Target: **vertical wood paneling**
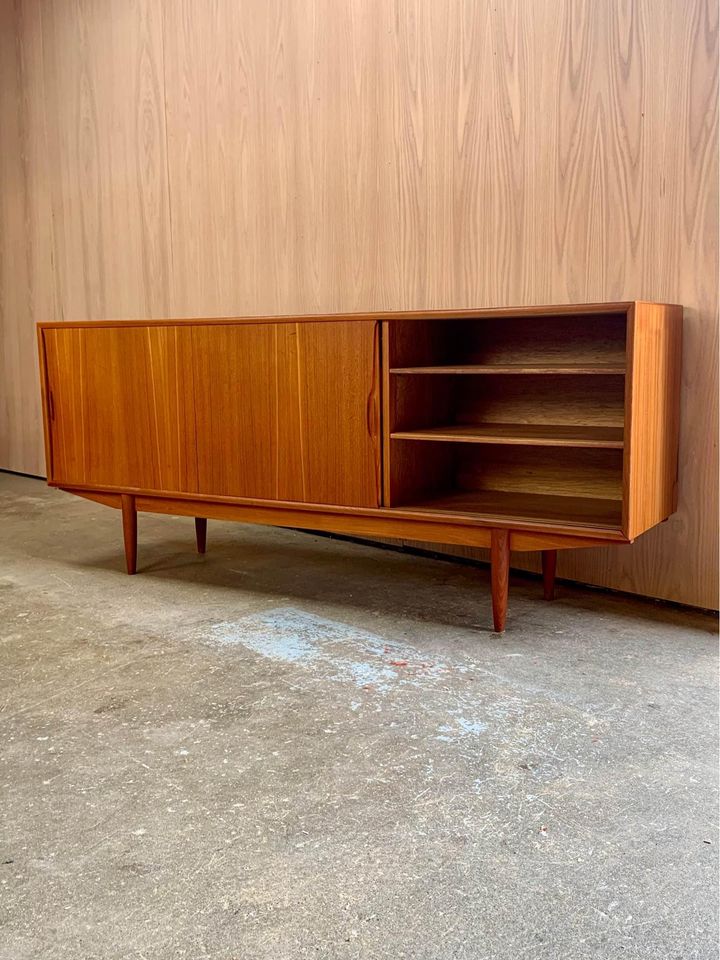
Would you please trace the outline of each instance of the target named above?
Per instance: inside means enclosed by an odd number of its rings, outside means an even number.
[[[40,420],[32,323],[38,318],[230,315],[644,299],[685,304],[679,512],[632,547],[561,553],[557,575],[711,607],[717,604],[717,334],[718,328],[717,5],[709,0],[500,0],[491,4],[444,0],[315,0],[302,4],[224,0],[118,0],[9,0],[1,10],[0,293],[4,382],[0,390],[0,465],[42,473]]]
[[[167,315],[170,305],[171,267],[161,17],[161,8],[151,0],[125,0],[116,4],[97,3],[92,0],[45,0],[41,6],[45,114],[51,159],[42,173],[50,182],[54,228],[54,253],[59,294],[59,319],[131,317],[159,317]]]
[[[0,467],[21,472],[44,473],[36,339],[34,324],[37,319],[56,316],[56,292],[52,245],[52,212],[47,175],[48,149],[45,133],[45,113],[39,2],[0,2]]]
[[[211,17],[205,0],[185,0],[164,6],[169,179],[173,217],[173,250],[176,280],[172,311],[176,315],[307,313],[360,309],[381,298],[377,274],[380,225],[378,104],[380,79],[378,10],[361,0],[338,4],[331,0],[294,7],[280,0],[261,4],[240,4],[226,0],[214,4]]]

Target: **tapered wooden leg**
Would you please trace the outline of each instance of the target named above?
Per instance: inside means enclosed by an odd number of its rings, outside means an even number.
[[[207,518],[199,518],[195,517],[195,525],[197,548],[198,553],[205,554],[206,550],[207,528]]]
[[[491,581],[494,628],[496,632],[504,632],[508,603],[510,552],[510,538],[509,531],[492,529],[491,534]]]
[[[542,564],[544,595],[544,599],[550,601],[554,599],[555,593],[555,579],[557,556],[557,550],[546,550],[542,552]]]
[[[135,503],[135,497],[131,495],[121,494],[121,504],[124,542],[127,573],[131,575],[136,573],[137,553],[137,513]]]

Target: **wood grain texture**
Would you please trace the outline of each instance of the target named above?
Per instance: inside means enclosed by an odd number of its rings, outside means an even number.
[[[406,331],[396,331],[391,338],[392,367],[432,360],[440,364],[476,364],[480,366],[500,366],[507,364],[519,367],[582,366],[589,363],[594,366],[624,365],[627,308],[620,313],[608,305],[604,314],[553,315],[554,307],[546,307],[544,316],[513,316],[511,312],[501,318],[488,313],[482,324],[466,319],[450,320],[438,328],[437,322],[419,319],[410,324]]]
[[[121,504],[123,535],[127,574],[134,575],[137,569],[137,512],[134,496],[122,494],[120,498]]]
[[[480,447],[471,444],[464,446],[454,446],[456,453],[455,471],[461,490],[497,490],[565,496],[589,497],[616,500],[620,510],[622,497],[622,451],[610,449],[585,449],[538,447],[526,450],[521,447],[506,445]]]
[[[541,375],[547,376],[566,375],[622,375],[625,371],[624,365],[610,363],[584,364],[566,364],[561,366],[552,364],[540,365],[519,364],[497,364],[491,365],[475,364],[396,368],[391,370],[391,374],[404,375],[426,374],[437,375]]]
[[[628,368],[631,372],[626,384],[627,439],[624,469],[624,528],[629,538],[633,539],[670,516],[676,508],[682,341],[682,309],[639,302],[629,317]]]
[[[377,325],[372,322],[339,321],[330,323],[133,325],[77,326],[69,323],[41,329],[44,348],[50,445],[50,480],[60,484],[367,506],[380,503],[380,472]]]
[[[211,16],[202,0],[91,3],[84,0],[17,0],[0,5],[0,125],[2,132],[0,196],[0,466],[44,473],[32,321],[40,319],[265,314],[645,299],[685,304],[678,512],[632,547],[562,554],[558,575],[702,606],[717,606],[717,336],[718,328],[717,5],[710,0],[500,1],[490,5],[441,0],[364,0],[255,3],[215,0]]]
[[[333,323],[216,325],[192,326],[199,492],[210,494],[340,504],[376,506],[380,503],[379,397],[375,323],[340,321]]]
[[[52,243],[52,209],[48,174],[49,158],[46,134],[40,10],[40,0],[32,3],[0,2],[0,468],[43,475],[44,471],[42,420],[38,402],[40,386],[37,363],[32,363],[34,321],[58,316]]]
[[[50,185],[53,221],[53,255],[57,285],[58,319],[71,319],[168,315],[171,305],[171,258],[164,94],[164,65],[160,7],[151,0],[129,0],[110,6],[90,0],[42,0],[39,22],[42,35],[45,119],[50,157],[43,173]]]
[[[623,428],[580,425],[576,426],[545,424],[486,423],[478,424],[450,425],[390,433],[392,439],[409,439],[423,441],[461,442],[502,444],[532,446],[550,446],[623,449]]]
[[[491,585],[494,628],[496,632],[504,632],[508,605],[510,558],[510,535],[507,530],[493,530],[491,532],[491,545],[490,549],[491,563]]]
[[[199,516],[253,523],[269,522],[275,525],[349,533],[365,536],[405,538],[422,528],[425,536],[440,543],[461,545],[471,542],[476,546],[489,544],[491,524],[478,522],[475,517],[469,522],[458,516],[427,513],[422,517],[411,510],[389,510],[382,508],[345,508],[340,512],[326,505],[310,504],[231,501],[227,498],[170,497],[139,492],[135,496],[137,510],[198,517]],[[510,529],[511,551],[541,551],[547,549],[565,550],[602,545],[606,539],[622,539],[620,534],[605,534],[596,538],[576,534],[564,535],[547,530],[516,529]],[[62,487],[65,491],[89,500],[120,509],[123,494],[94,491],[76,487]]]
[[[424,376],[400,383],[423,391],[403,390],[386,405],[384,445],[389,448],[390,499],[380,511],[379,322],[368,317],[333,319],[308,317],[259,322],[255,319],[177,321],[45,323],[39,325],[51,483],[66,488],[195,499],[201,511],[206,500],[287,509],[288,502],[328,506],[329,512],[374,508],[365,514],[388,526],[406,516],[435,522],[540,530],[553,534],[622,540],[621,520],[629,489],[634,487],[630,469],[623,489],[623,445],[621,428],[537,423],[511,423],[420,431],[397,432],[392,429],[398,406],[408,419],[432,416],[438,399]],[[635,384],[634,360],[649,371],[674,367],[666,355],[677,348],[673,309],[638,303],[633,316],[633,341],[652,345],[646,361],[641,347],[631,350],[627,377]],[[664,474],[664,450],[646,444],[640,428],[645,414],[667,440],[676,440],[677,379],[652,377],[651,410],[643,410],[644,393],[637,393],[640,465],[646,478],[654,469]],[[479,310],[473,320],[457,327],[472,345],[475,326],[482,328],[487,317]],[[403,324],[414,328],[415,317],[382,321],[386,334]],[[511,337],[514,322],[525,323],[521,307],[517,316],[506,319]],[[382,363],[386,385],[392,356],[386,353]],[[473,378],[468,384],[482,393],[483,379]],[[432,314],[425,312],[422,326],[430,331]],[[558,393],[576,378],[562,377]],[[474,449],[477,439],[491,447],[488,451]],[[455,320],[437,319],[441,331]],[[660,414],[668,419],[662,426],[654,423]],[[534,335],[541,341],[541,320]],[[446,397],[439,395],[443,417]]]
[[[207,519],[202,517],[194,517],[197,552],[200,554],[206,554],[207,538]]]
[[[98,486],[110,485],[195,492],[199,490],[197,447],[198,439],[193,408],[191,330],[173,327],[80,329],[69,327],[43,330],[47,361],[47,381],[50,403],[51,462],[49,476],[55,482]]]
[[[596,533],[603,528],[619,533],[621,514],[619,501],[599,497],[496,489],[491,488],[471,491],[452,492],[419,499],[410,504],[415,510],[470,516],[481,514],[487,522],[505,525],[508,520],[512,520],[520,526],[538,521],[555,528],[558,533],[571,533],[573,527],[583,527],[594,528]]]
[[[436,543],[453,544],[465,544],[471,542],[482,548],[490,545],[490,528],[478,526],[472,529],[449,520],[428,526],[425,521],[377,514],[373,515],[310,511],[295,503],[288,509],[280,510],[275,506],[257,506],[232,503],[207,502],[202,505],[203,513],[210,518],[304,529],[334,532],[361,537],[387,537],[401,540],[411,537],[423,536]],[[192,516],[197,504],[168,498],[137,496],[137,508],[142,511]],[[517,536],[520,550],[524,544],[523,533],[510,536]],[[547,541],[552,543],[552,537],[548,534]],[[571,538],[566,538],[569,545]]]
[[[541,560],[543,580],[543,587],[544,599],[548,601],[554,600],[555,596],[555,582],[557,558],[557,550],[543,550],[541,556]]]

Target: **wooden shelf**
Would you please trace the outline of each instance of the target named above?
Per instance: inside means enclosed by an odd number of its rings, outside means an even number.
[[[487,365],[477,364],[441,365],[391,368],[390,373],[400,375],[431,374],[440,375],[567,375],[625,375],[625,364],[611,363],[575,363],[553,364],[530,364],[508,363]]]
[[[620,500],[492,490],[480,491],[458,491],[431,497],[405,505],[417,509],[433,513],[456,514],[502,520],[543,521],[565,525],[574,524],[592,527],[618,529],[621,524],[622,504]]]
[[[391,432],[391,439],[471,443],[600,448],[607,449],[623,449],[623,427],[590,425],[516,424],[488,423],[484,424],[442,426]]]

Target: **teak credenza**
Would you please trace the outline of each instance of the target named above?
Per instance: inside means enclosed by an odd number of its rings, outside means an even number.
[[[475,310],[268,318],[46,323],[38,324],[48,483],[121,510],[128,574],[136,571],[137,511],[195,516],[198,549],[204,553],[207,518],[490,548],[494,627],[501,632],[506,621],[510,551],[542,551],[545,597],[553,596],[556,550],[630,542],[675,511],[676,497],[682,307],[639,302]]]

